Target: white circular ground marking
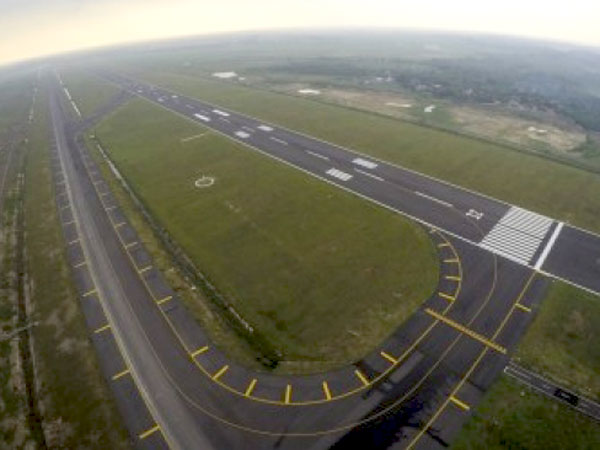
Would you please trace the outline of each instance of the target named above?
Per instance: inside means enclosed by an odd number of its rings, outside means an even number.
[[[200,188],[204,188],[212,186],[215,182],[215,178],[214,177],[206,176],[202,176],[201,178],[197,179],[194,183],[196,187]]]

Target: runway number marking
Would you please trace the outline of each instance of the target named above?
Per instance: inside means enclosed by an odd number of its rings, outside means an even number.
[[[473,209],[469,209],[469,210],[466,214],[467,217],[470,217],[475,219],[476,220],[480,220],[483,218],[484,214],[483,212],[479,212]]]

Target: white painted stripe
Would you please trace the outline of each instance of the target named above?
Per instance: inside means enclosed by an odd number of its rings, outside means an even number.
[[[236,130],[235,135],[243,139],[249,138],[250,134],[244,131],[237,131]]]
[[[564,225],[564,222],[559,222],[556,227],[551,237],[535,265],[534,269],[539,271],[542,266],[547,258],[557,239]]]
[[[195,117],[206,122],[210,122],[211,120],[210,118],[201,114],[196,113],[194,116]]]
[[[371,173],[364,171],[360,169],[355,168],[354,170],[357,172],[369,177],[375,179],[379,181],[385,181],[383,178]]]
[[[288,143],[287,142],[281,139],[274,137],[270,137],[270,139],[283,145],[286,145],[287,147]]]
[[[259,125],[257,128],[261,130],[266,132],[270,132],[273,131],[273,128],[269,126],[265,125]]]
[[[318,158],[326,160],[329,160],[330,158],[324,155],[315,152],[309,151],[311,150],[306,150],[307,153]]]
[[[436,198],[423,193],[418,191],[414,191],[415,194],[419,196],[430,200],[440,204],[447,207],[453,207],[453,205],[452,204]]]
[[[378,164],[368,160],[361,158],[355,158],[352,162],[355,164],[362,166],[369,169],[375,169],[378,165]]]
[[[216,114],[221,116],[224,117],[229,117],[230,115],[229,113],[222,111],[218,109],[213,109],[212,111]]]
[[[331,168],[326,172],[327,174],[342,180],[347,181],[353,177],[351,174],[346,173],[334,168]]]

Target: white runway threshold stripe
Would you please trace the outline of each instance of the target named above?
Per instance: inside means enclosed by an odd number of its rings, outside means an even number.
[[[213,109],[213,113],[214,113],[223,117],[228,117],[231,115],[228,113],[217,109]]]
[[[535,265],[534,269],[539,271],[543,265],[550,252],[554,245],[564,225],[564,222],[559,222],[554,230],[552,235]]]
[[[357,165],[370,169],[375,169],[378,165],[378,164],[371,161],[366,160],[362,158],[357,158],[352,161],[352,162]]]
[[[343,180],[341,181],[346,181],[350,180],[353,176],[350,174],[346,173],[334,168],[330,168],[326,173],[331,176]]]
[[[553,222],[551,218],[520,208],[512,206],[508,211],[484,238],[478,246],[521,264],[529,265],[549,230]]]
[[[265,125],[259,125],[257,128],[261,130],[266,132],[270,132],[273,131],[273,128],[269,126]]]

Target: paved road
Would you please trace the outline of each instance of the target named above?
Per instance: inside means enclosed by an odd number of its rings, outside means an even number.
[[[103,73],[104,77],[132,93],[149,100],[202,125],[312,174],[426,224],[440,229],[469,243],[521,264],[596,293],[600,293],[600,236],[503,202],[447,183],[312,137],[229,110],[152,85],[128,79],[113,73]]]
[[[511,361],[504,369],[504,373],[518,380],[531,388],[552,398],[560,401],[600,422],[600,404],[588,398],[580,396],[574,392],[536,373],[526,369]]]
[[[413,208],[413,216],[426,215],[428,224],[444,218],[455,228],[447,233],[433,231],[431,237],[438,246],[442,270],[438,291],[374,352],[354,364],[329,373],[302,377],[280,377],[254,372],[236,364],[211,343],[207,335],[190,316],[175,293],[161,282],[161,276],[131,228],[96,166],[76,139],[77,126],[68,124],[63,89],[55,79],[51,87],[53,129],[70,202],[58,207],[74,214],[63,218],[63,227],[77,225],[72,245],[84,255],[84,266],[74,261],[73,270],[82,287],[84,308],[96,308],[104,322],[97,323],[94,334],[113,333],[130,372],[164,438],[172,448],[276,448],[280,449],[335,448],[446,448],[481,397],[507,364],[510,353],[528,324],[546,288],[547,278],[532,269],[531,264],[520,264],[474,244],[496,226],[485,214],[480,220],[466,215],[465,195],[471,196],[488,215],[496,207],[498,219],[505,216],[510,207],[450,186],[452,207],[439,203],[442,192],[422,191],[408,195],[407,186],[421,178],[407,171],[405,180],[390,167],[361,156],[346,162],[347,151],[333,146],[331,152],[340,152],[330,179],[327,174],[334,154],[327,160],[302,151],[288,149],[296,135],[284,130],[279,134],[257,122],[247,135],[235,135],[239,125],[231,126],[233,113],[209,111],[220,132],[231,132],[242,143],[263,132],[261,143],[276,156],[337,185],[371,198],[383,193],[384,199],[397,207]],[[558,225],[535,217],[529,219],[547,230],[537,247],[546,247]],[[171,96],[176,113],[180,107],[208,114],[194,100]],[[137,428],[131,433],[145,443],[146,435]],[[543,251],[536,247],[531,261],[539,258]],[[287,139],[284,145],[270,138]]]

